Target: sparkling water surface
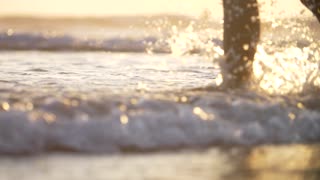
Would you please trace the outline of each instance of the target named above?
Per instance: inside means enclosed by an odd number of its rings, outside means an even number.
[[[64,26],[66,21],[41,21],[49,24],[38,27],[35,19],[31,25],[1,20],[0,39],[0,155],[0,179],[73,179],[100,179],[104,177],[111,179],[190,179],[200,179],[319,179],[319,166],[318,161],[320,133],[319,58],[319,36],[318,25],[311,21],[274,20],[270,26],[266,23],[254,66],[257,85],[252,89],[233,89],[224,91],[202,87],[214,84],[219,80],[219,70],[216,65],[223,53],[221,46],[221,24],[210,23],[198,28],[196,22],[187,23],[183,21],[180,27],[161,20],[154,32],[147,28],[143,20],[140,28],[123,28],[127,25],[102,25],[98,23],[93,26]],[[39,155],[18,157],[4,155]]]
[[[286,96],[273,96],[255,91],[234,90],[228,91],[194,90],[213,82],[219,72],[210,61],[203,60],[198,56],[193,56],[176,58],[171,55],[153,55],[143,54],[91,52],[66,52],[13,51],[1,53],[1,105],[0,120],[1,126],[0,152],[5,153],[30,153],[48,151],[118,152],[156,151],[164,149],[198,148],[216,145],[252,145],[274,143],[305,143],[318,142],[320,135],[320,114],[317,108],[317,96],[305,99]]]

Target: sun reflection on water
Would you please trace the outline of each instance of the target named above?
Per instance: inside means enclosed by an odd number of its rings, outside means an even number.
[[[248,165],[251,169],[258,170],[264,170],[268,171],[272,170],[285,171],[297,171],[307,169],[319,169],[320,165],[316,158],[312,156],[318,156],[319,146],[292,145],[291,147],[282,146],[278,146],[277,148],[266,146],[262,146],[255,149],[251,152],[248,158]],[[273,173],[268,173],[271,175]]]
[[[128,116],[123,114],[123,115],[120,116],[120,120],[121,124],[125,125],[128,124],[129,120]]]
[[[2,105],[2,109],[5,111],[9,111],[10,109],[10,104],[7,102],[3,102]]]
[[[215,119],[215,115],[214,114],[205,112],[202,108],[198,107],[194,107],[193,109],[193,113],[199,117],[203,120],[206,121],[210,120],[214,120]]]
[[[263,90],[269,93],[274,94],[279,94],[298,93],[304,91],[307,86],[320,86],[319,57],[319,51],[316,47],[312,47],[300,48],[293,46],[282,49],[284,50],[277,49],[276,52],[267,53],[262,45],[260,45],[257,52],[256,59],[253,65],[254,73],[255,77],[258,81],[259,87]]]
[[[35,110],[37,111],[31,111],[28,116],[29,120],[30,121],[32,122],[43,121],[49,124],[50,124],[54,123],[57,119],[57,116],[54,114],[50,112],[46,112],[39,110]]]
[[[308,88],[316,87],[320,87],[320,76],[319,72],[320,52],[316,37],[320,36],[308,25],[312,24],[310,19],[303,20],[278,18],[280,14],[275,14],[271,12],[266,17],[262,17],[262,35],[253,65],[254,75],[253,80],[256,87],[270,94],[280,94],[299,93],[304,91]],[[203,58],[213,61],[216,68],[224,55],[222,41],[218,40],[223,38],[221,28],[223,21],[215,25],[211,20],[210,14],[197,20],[189,22],[187,25],[181,26],[163,22],[157,25],[159,32],[165,35],[161,41],[170,49],[172,55],[181,57],[183,55],[198,54]],[[214,81],[219,86],[222,82],[222,76],[218,75]],[[243,49],[248,50],[248,44],[244,44]],[[273,0],[270,5],[275,2]]]

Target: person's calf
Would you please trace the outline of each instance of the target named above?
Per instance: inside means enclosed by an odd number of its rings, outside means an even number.
[[[224,44],[225,58],[220,64],[222,72],[223,80],[223,86],[229,88],[240,87],[247,83],[252,77],[252,66],[260,33],[260,23],[259,16],[258,5],[256,0],[223,0],[224,16]]]

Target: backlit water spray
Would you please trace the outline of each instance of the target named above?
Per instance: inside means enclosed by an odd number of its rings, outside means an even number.
[[[319,32],[316,20],[311,17],[302,16],[301,20],[291,17],[281,18],[277,15],[271,12],[268,16],[262,17],[262,28],[263,30],[253,65],[254,76],[251,83],[255,88],[271,94],[287,94],[298,93],[315,90],[320,86],[319,63],[320,65]],[[222,22],[214,24],[210,19],[210,12],[205,11],[199,20],[190,22],[187,26],[181,27],[174,25],[167,28],[167,32],[163,41],[167,44],[173,56],[178,56],[194,54],[200,54],[201,57],[212,61],[217,68],[219,61],[223,60],[222,33]],[[218,75],[214,81],[218,86],[222,81],[222,76]],[[275,3],[273,1],[262,6],[271,6]]]

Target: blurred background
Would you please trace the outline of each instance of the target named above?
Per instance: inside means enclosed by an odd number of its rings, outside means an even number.
[[[200,0],[202,1],[194,0],[119,0],[115,1],[111,0],[57,0],[53,1],[49,0],[0,0],[0,16],[12,16],[22,15],[35,16],[100,16],[121,15],[156,14],[177,14],[193,16],[197,16],[206,9],[214,11],[215,16],[220,18],[222,14],[222,10],[221,6],[222,0]],[[260,4],[267,4],[263,8],[264,12],[269,13],[274,12],[272,13],[284,11],[285,14],[298,14],[303,8],[300,4],[300,0],[284,0],[275,2],[267,0],[260,0]]]
[[[211,85],[219,80],[220,67],[218,63],[223,55],[222,41],[222,0],[0,0],[0,155],[42,155],[38,156],[0,157],[0,180],[27,179],[171,179],[183,180],[204,179],[319,179],[319,145],[309,143],[320,143],[320,100],[315,85],[320,88],[320,77],[319,24],[309,11],[297,0],[259,0],[263,30],[254,65],[254,71],[257,81],[253,90],[217,91],[205,89],[197,91],[190,90]],[[316,93],[303,94],[308,87]]]

